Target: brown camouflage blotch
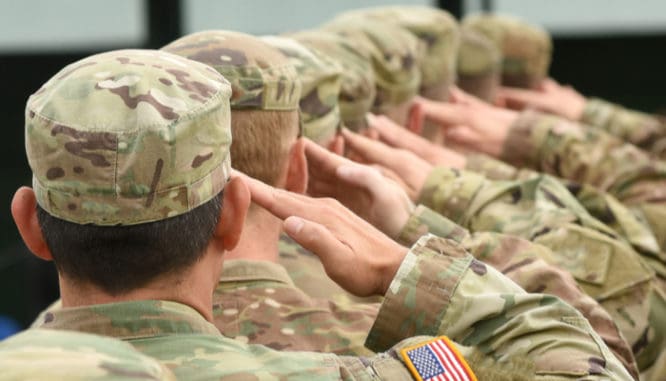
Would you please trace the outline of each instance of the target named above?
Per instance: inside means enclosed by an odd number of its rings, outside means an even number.
[[[46,176],[48,180],[55,180],[55,179],[63,177],[65,175],[65,171],[60,167],[52,167],[47,170]]]
[[[470,263],[470,267],[474,273],[480,276],[486,275],[487,271],[486,265],[479,261],[475,259]]]
[[[93,153],[87,153],[83,150],[105,150],[115,152],[117,144],[117,137],[109,133],[87,132],[80,131],[64,126],[55,124],[50,135],[55,136],[61,133],[77,140],[73,142],[68,142],[64,144],[66,150],[76,156],[89,160],[93,166],[102,167],[106,167],[111,165],[102,155]]]
[[[192,164],[191,163],[192,168],[197,168],[203,164],[206,161],[212,158],[213,157],[213,153],[212,152],[205,155],[198,155],[193,159]]]
[[[184,90],[196,93],[205,98],[208,99],[216,93],[216,89],[210,86],[198,81],[189,81],[187,78],[191,75],[185,71],[174,69],[170,69],[166,71],[173,75],[179,83],[179,87]]]
[[[117,95],[122,99],[126,106],[132,109],[136,108],[141,101],[151,105],[159,112],[161,116],[168,120],[174,120],[178,118],[178,114],[174,112],[172,108],[164,105],[158,101],[150,94],[140,94],[133,97],[130,94],[130,86],[122,86],[120,87],[106,89],[110,92]],[[102,88],[96,86],[97,90]]]
[[[149,193],[146,202],[145,206],[150,207],[154,199],[156,190],[161,174],[164,162],[161,158],[157,160],[155,169],[151,183]]]
[[[218,48],[213,48],[206,50],[200,50],[189,56],[187,58],[214,66],[225,66],[230,64],[236,66],[243,66],[248,64],[248,59],[244,52],[238,50],[220,47]],[[222,56],[230,58],[227,60],[223,60]]]
[[[333,108],[331,106],[323,104],[319,96],[317,88],[313,88],[306,96],[302,97],[299,103],[302,112],[312,115],[325,115],[329,113]]]
[[[588,371],[591,374],[602,374],[606,366],[606,362],[604,359],[596,357],[590,357],[588,360],[590,367]]]

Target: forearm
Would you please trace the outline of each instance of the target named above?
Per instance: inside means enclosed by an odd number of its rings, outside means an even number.
[[[666,136],[666,130],[657,118],[649,114],[626,108],[620,105],[616,104],[597,98],[591,98],[587,100],[580,122],[590,125],[598,127],[608,132],[608,133],[636,146],[650,150],[657,139]]]

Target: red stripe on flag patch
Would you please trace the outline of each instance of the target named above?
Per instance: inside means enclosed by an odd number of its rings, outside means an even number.
[[[449,339],[444,336],[442,336],[401,350],[401,354],[404,361],[417,381],[477,381],[476,377],[466,362]]]

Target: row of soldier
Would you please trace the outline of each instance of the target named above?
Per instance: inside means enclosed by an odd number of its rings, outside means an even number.
[[[664,296],[666,225],[659,222],[666,211],[662,139],[666,131],[659,119],[598,99],[589,99],[547,77],[552,47],[549,35],[539,27],[500,15],[475,15],[458,22],[445,12],[431,7],[364,8],[339,15],[317,29],[277,36],[259,37],[217,29],[185,36],[156,51],[124,50],[94,55],[66,67],[29,98],[26,109],[26,151],[33,174],[33,186],[17,190],[11,211],[26,246],[38,257],[56,262],[62,299],[43,312],[28,331],[0,343],[1,379],[41,377],[120,379],[402,379],[624,379],[661,380],[666,374],[666,307]],[[442,357],[424,358],[423,350],[436,347],[447,353]]]

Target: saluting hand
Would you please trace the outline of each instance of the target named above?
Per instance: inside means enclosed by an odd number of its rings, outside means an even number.
[[[319,257],[328,276],[346,290],[358,296],[384,295],[408,251],[335,200],[328,198],[313,198],[274,188],[237,172],[234,174],[243,178],[250,190],[252,201],[284,221],[284,228],[287,234],[301,245]]]

